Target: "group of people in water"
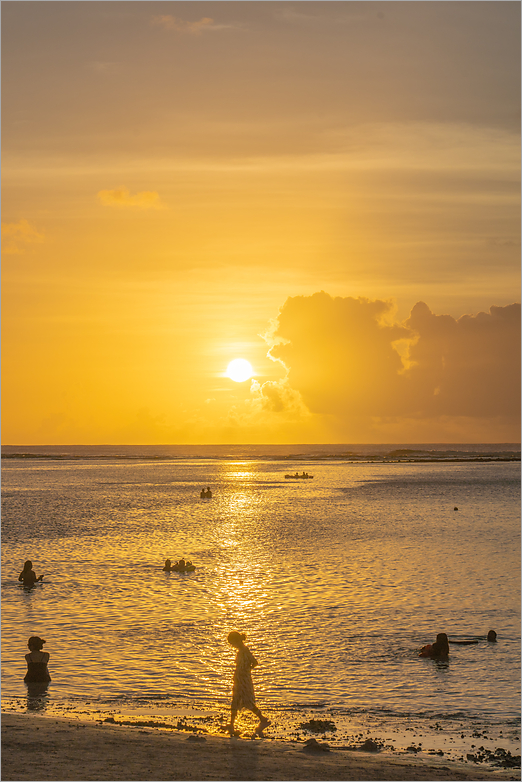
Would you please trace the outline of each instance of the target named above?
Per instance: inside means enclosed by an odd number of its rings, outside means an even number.
[[[173,564],[170,559],[166,559],[164,564],[163,571],[168,572],[174,571],[177,572],[182,572],[193,571],[196,569],[190,560],[185,560],[183,557]]]
[[[207,489],[202,489],[200,493],[200,498],[205,498],[209,499],[212,498],[212,492],[209,486]]]
[[[428,657],[434,659],[445,659],[449,657],[449,644],[464,645],[471,645],[478,644],[479,639],[475,638],[467,640],[449,640],[446,633],[439,633],[436,637],[436,641],[432,644],[428,644],[422,647],[419,651],[419,657]],[[496,643],[497,635],[494,630],[490,630],[487,635],[486,640],[491,643]]]

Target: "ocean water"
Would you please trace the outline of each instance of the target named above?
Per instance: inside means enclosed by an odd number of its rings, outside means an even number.
[[[213,731],[221,726],[230,700],[234,653],[225,638],[232,629],[247,633],[247,643],[260,663],[254,674],[257,702],[274,723],[266,734],[280,739],[308,735],[299,726],[309,718],[331,720],[338,730],[325,733],[327,741],[344,743],[369,732],[398,751],[412,730],[425,751],[445,750],[445,757],[460,757],[475,743],[520,753],[520,446],[255,446],[3,448],[2,471],[2,708],[53,714],[64,713],[125,720],[150,719],[166,726],[185,714]],[[52,680],[46,694],[30,697],[23,682],[27,638],[35,633],[47,639]],[[447,664],[418,658],[417,650],[442,631],[454,639],[477,638],[476,646],[451,645]],[[16,579],[28,557],[45,580],[28,591]],[[164,559],[191,558],[197,569],[191,574],[163,573]],[[286,480],[295,470],[315,476],[309,481]],[[491,627],[498,632],[498,644],[488,644],[484,638]],[[200,489],[208,485],[214,492],[212,500],[199,499]],[[455,741],[456,730],[468,743]]]

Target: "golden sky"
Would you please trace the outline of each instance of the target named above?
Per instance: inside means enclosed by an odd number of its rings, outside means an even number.
[[[495,1],[235,2],[10,2],[2,2],[2,440],[3,444],[417,442],[519,442],[520,427],[520,3]],[[240,356],[251,362],[255,377],[237,384],[225,375],[228,362]]]

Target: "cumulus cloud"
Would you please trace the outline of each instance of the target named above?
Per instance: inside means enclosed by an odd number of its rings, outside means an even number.
[[[302,400],[300,393],[292,388],[289,384],[287,378],[277,381],[267,381],[261,385],[255,380],[252,381],[251,388],[251,393],[258,404],[260,404],[262,409],[268,412],[279,413],[284,413],[298,417],[310,415]]]
[[[153,191],[144,191],[131,195],[128,189],[124,187],[120,187],[113,190],[102,190],[98,192],[97,196],[101,203],[106,206],[122,208],[158,209],[162,207],[159,194]]]
[[[30,244],[43,242],[44,236],[37,231],[26,219],[22,219],[16,223],[1,223],[2,254],[22,254]]]
[[[378,406],[391,412],[401,378],[402,358],[393,346],[394,342],[411,336],[410,332],[402,326],[387,322],[393,310],[392,303],[378,300],[332,297],[323,291],[308,297],[302,296],[289,298],[281,309],[276,326],[268,337],[273,345],[268,353],[271,357],[282,362],[288,371],[288,382],[292,388],[300,392],[304,402],[311,411],[328,414],[352,411],[371,413]],[[383,383],[388,392],[383,395]]]
[[[433,314],[425,303],[419,302],[414,306],[408,319],[402,323],[393,322],[394,307],[391,302],[362,298],[332,297],[323,291],[310,296],[300,296],[287,299],[266,338],[270,345],[269,356],[286,366],[285,397],[281,398],[268,387],[261,395],[274,410],[284,409],[283,398],[291,399],[292,390],[312,413],[335,417],[343,426],[355,421],[360,432],[364,419],[373,426],[380,421],[390,425],[402,421],[443,421],[447,431],[449,420],[473,420],[510,421],[518,427],[520,404],[520,305],[492,306],[488,312],[456,318]]]
[[[203,30],[210,30],[223,29],[226,25],[215,24],[213,19],[208,17],[204,17],[197,21],[190,22],[171,15],[160,15],[152,17],[151,24],[154,26],[159,26],[166,30],[173,31],[195,35],[199,35]]]

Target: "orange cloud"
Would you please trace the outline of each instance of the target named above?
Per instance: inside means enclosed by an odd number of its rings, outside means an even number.
[[[120,187],[113,190],[103,190],[98,192],[97,196],[103,205],[115,207],[149,209],[153,208],[155,209],[162,208],[159,193],[152,191],[144,191],[131,195],[128,189],[124,187]]]
[[[390,400],[397,397],[403,363],[392,343],[410,336],[410,332],[402,326],[384,324],[383,320],[393,309],[391,302],[337,297],[333,298],[323,291],[308,297],[302,296],[289,298],[281,309],[276,326],[269,337],[273,344],[269,352],[270,357],[282,362],[288,370],[288,382],[293,389],[299,391],[307,407],[314,413],[352,415],[356,412],[370,414],[377,408],[390,408]]]
[[[152,17],[151,24],[155,26],[160,26],[164,29],[173,31],[198,35],[205,29],[212,29],[217,27],[212,18],[205,17],[197,21],[193,22],[185,21],[171,15],[161,15]]]
[[[39,243],[44,240],[44,236],[37,231],[26,219],[22,219],[17,223],[1,223],[2,254],[22,254],[25,250],[28,244]]]
[[[298,417],[309,415],[309,412],[303,403],[300,393],[291,388],[286,379],[276,381],[267,381],[261,384],[254,380],[251,382],[251,393],[264,411],[278,413],[286,413]]]
[[[271,346],[268,356],[283,363],[287,369],[287,385],[301,396],[303,402],[312,413],[336,417],[347,429],[352,421],[363,422],[413,420],[423,421],[475,419],[507,422],[517,427],[520,416],[520,303],[501,307],[492,306],[489,312],[457,319],[447,315],[434,315],[424,302],[417,303],[404,323],[391,323],[392,304],[386,301],[337,297],[322,292],[309,296],[287,298],[269,335],[265,337]]]

